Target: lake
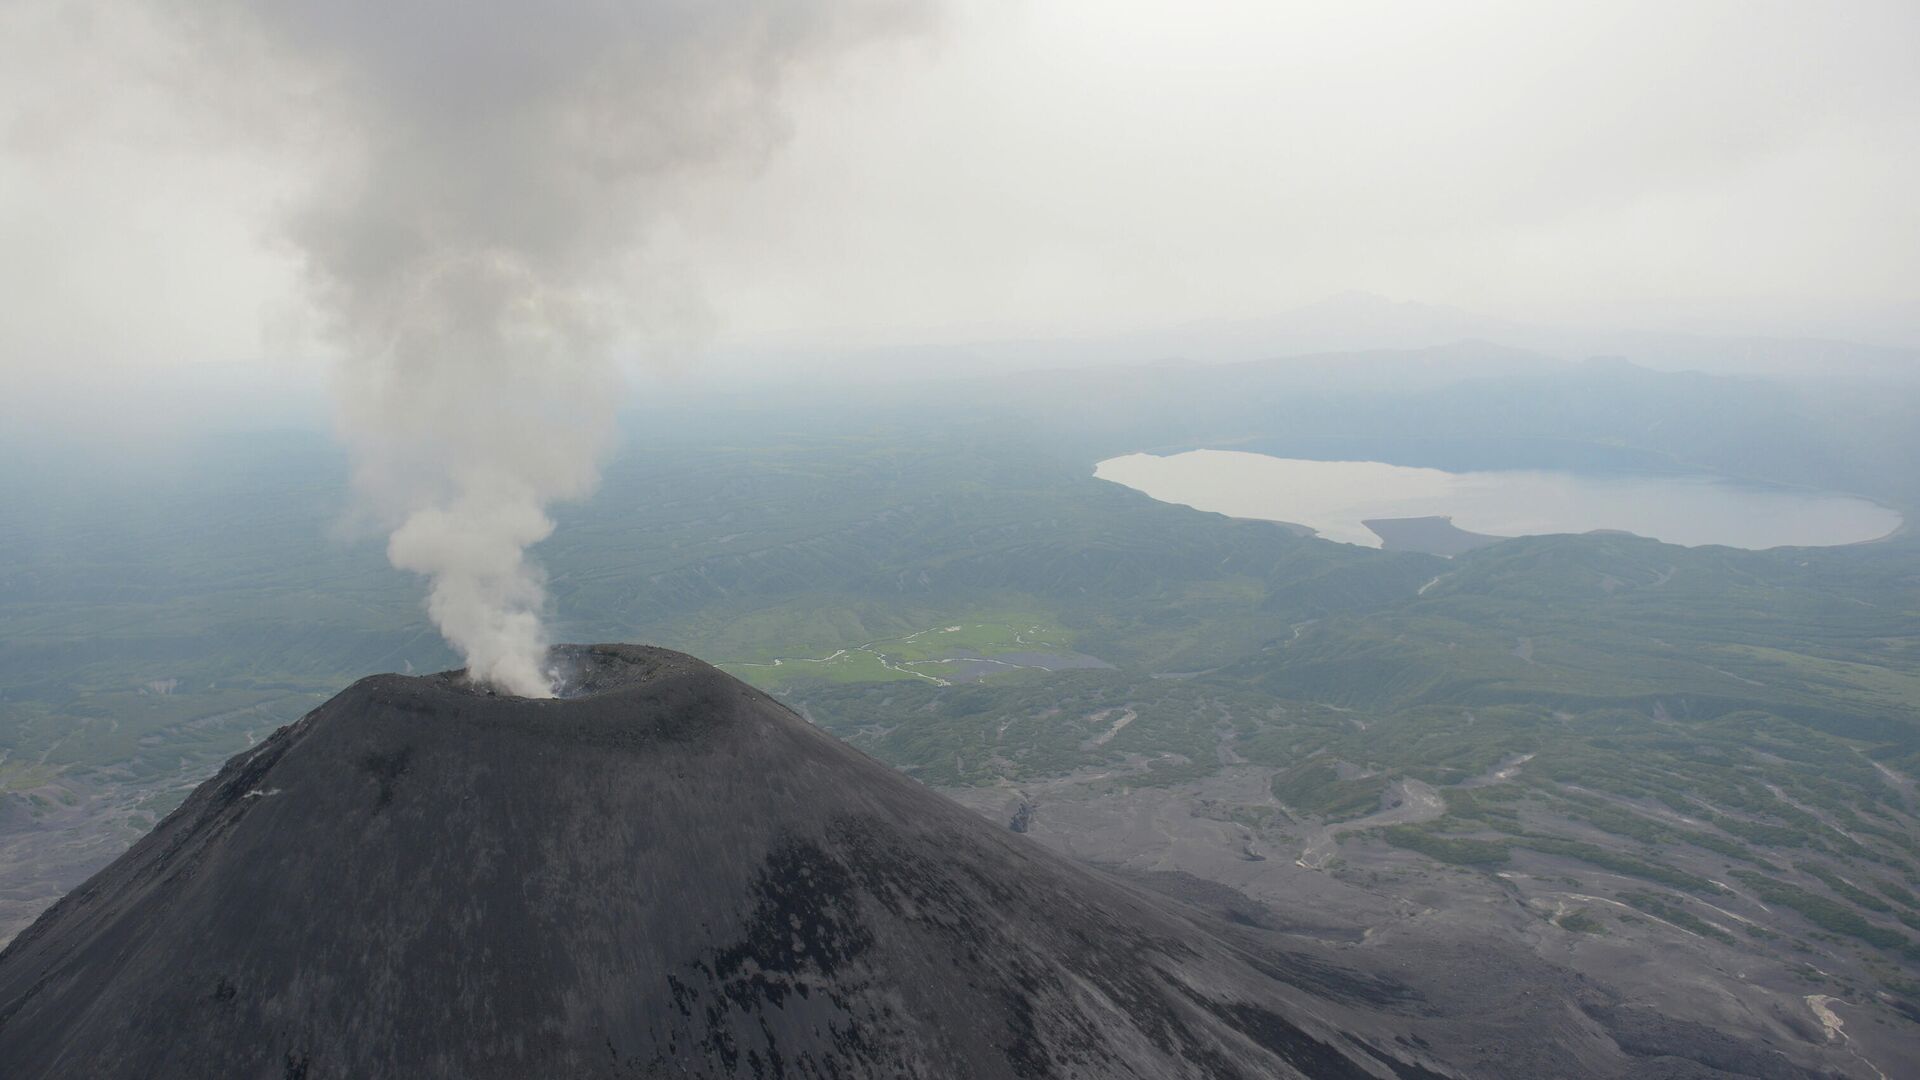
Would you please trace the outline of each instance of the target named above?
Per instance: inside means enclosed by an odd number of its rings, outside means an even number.
[[[1688,546],[1713,544],[1752,549],[1786,546],[1829,546],[1876,540],[1896,530],[1903,521],[1897,512],[1863,498],[1742,484],[1711,476],[1599,475],[1541,470],[1455,472],[1366,461],[1314,461],[1235,451],[1197,450],[1165,456],[1131,454],[1099,462],[1094,476],[1136,489],[1158,500],[1238,517],[1307,526],[1329,540],[1380,548],[1386,532],[1392,546],[1450,554],[1486,541],[1463,533],[1497,537],[1617,530]]]

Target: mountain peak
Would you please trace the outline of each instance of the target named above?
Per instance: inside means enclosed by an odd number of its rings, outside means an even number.
[[[541,701],[491,693],[454,674],[368,677],[231,762],[129,852],[48,911],[0,956],[0,1072],[15,1078],[74,1075],[499,1076],[1331,1076],[1439,1075],[1370,1047],[1393,1043],[1395,1024],[1322,999],[1330,976],[1315,970],[1311,994],[1172,906],[996,827],[813,727],[764,694],[687,655],[629,645],[562,648],[569,696]]]

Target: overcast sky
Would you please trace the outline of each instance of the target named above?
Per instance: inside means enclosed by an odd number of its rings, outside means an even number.
[[[977,0],[948,7],[938,30],[878,44],[788,88],[786,138],[750,167],[736,164],[665,207],[629,284],[645,323],[683,337],[762,344],[952,342],[992,336],[1099,333],[1196,319],[1261,316],[1353,288],[1520,320],[1920,339],[1920,4],[1896,3],[1472,3],[1426,4]],[[0,360],[11,372],[260,359],[309,363],[320,353],[279,212],[307,183],[299,141],[233,140],[208,115],[222,112],[131,4],[81,5],[24,0],[0,15]]]

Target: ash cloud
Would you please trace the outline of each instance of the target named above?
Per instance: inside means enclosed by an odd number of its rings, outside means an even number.
[[[170,9],[190,31],[202,61],[233,70],[236,113],[258,109],[309,133],[313,186],[289,208],[286,232],[303,260],[308,287],[343,358],[337,373],[338,427],[355,452],[357,486],[389,534],[390,561],[429,579],[428,612],[477,677],[517,695],[549,696],[544,578],[527,549],[551,533],[550,505],[589,493],[612,435],[620,382],[609,348],[643,298],[628,292],[626,265],[678,198],[712,174],[756,163],[780,141],[782,88],[861,45],[926,29],[932,13],[915,0],[580,0],[544,5],[505,0],[395,4],[380,0],[234,0],[220,5]],[[256,135],[280,136],[255,117]]]

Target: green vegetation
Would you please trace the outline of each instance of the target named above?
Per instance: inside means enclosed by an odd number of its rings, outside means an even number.
[[[1481,866],[1502,865],[1510,860],[1515,849],[1523,849],[1546,855],[1574,859],[1606,871],[1707,895],[1717,895],[1725,891],[1710,881],[1671,866],[1580,841],[1529,833],[1494,840],[1446,835],[1444,822],[1417,826],[1396,826],[1380,830],[1379,836],[1390,844],[1419,852],[1437,860],[1458,865]]]
[[[1439,861],[1461,866],[1490,867],[1506,864],[1511,856],[1511,846],[1507,843],[1477,839],[1443,836],[1428,828],[1413,826],[1395,826],[1380,830],[1380,836],[1392,845],[1421,853]]]
[[[1733,944],[1735,939],[1725,931],[1689,912],[1678,898],[1669,898],[1654,893],[1634,891],[1620,894],[1620,899],[1638,910],[1698,935],[1728,944]]]
[[[1377,809],[1387,784],[1386,776],[1365,773],[1351,765],[1344,768],[1355,775],[1348,779],[1342,779],[1343,763],[1327,763],[1311,761],[1276,774],[1271,785],[1274,796],[1288,807],[1332,820],[1340,820],[1360,816]]]
[[[1815,925],[1832,932],[1854,938],[1878,948],[1909,954],[1914,947],[1906,936],[1868,921],[1846,905],[1781,881],[1752,872],[1739,872],[1735,875],[1764,902],[1789,907]]]
[[[717,665],[765,689],[778,690],[791,684],[815,681],[846,683],[922,680],[937,685],[969,681],[1025,670],[1046,670],[1077,665],[1098,666],[1100,662],[1072,651],[1072,634],[1056,625],[1049,616],[1025,613],[991,613],[992,622],[962,621],[864,641],[847,641],[819,657],[771,656],[758,660],[719,660]]]
[[[1797,869],[1819,880],[1834,892],[1858,906],[1878,913],[1890,913],[1894,909],[1888,902],[1855,886],[1830,870],[1817,864],[1804,862],[1795,864]]]
[[[1718,895],[1725,891],[1711,881],[1667,865],[1585,843],[1543,836],[1529,835],[1515,842],[1537,852],[1579,860],[1611,872],[1671,886],[1704,895]]]
[[[1570,932],[1592,934],[1605,934],[1603,923],[1586,909],[1579,909],[1557,919],[1557,925],[1562,929]]]

